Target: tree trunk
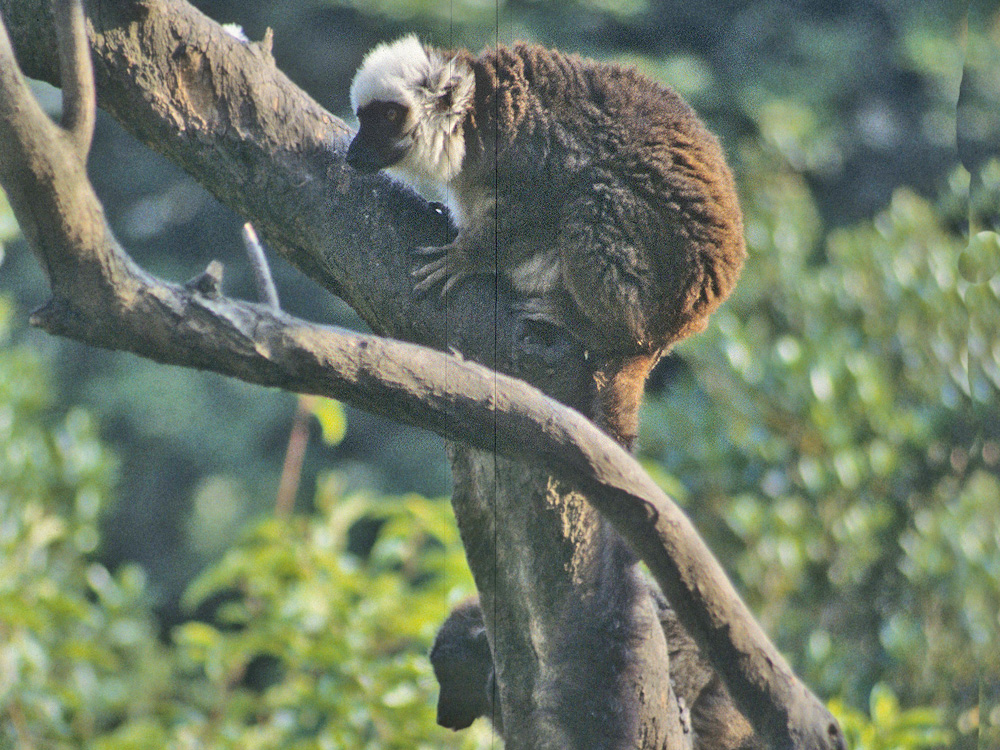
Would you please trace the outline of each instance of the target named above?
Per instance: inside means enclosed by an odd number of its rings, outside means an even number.
[[[497,690],[505,741],[510,748],[685,748],[677,704],[670,688],[667,647],[648,589],[630,551],[582,495],[544,471],[455,444],[450,449],[455,481],[453,504],[476,583],[496,665]]]

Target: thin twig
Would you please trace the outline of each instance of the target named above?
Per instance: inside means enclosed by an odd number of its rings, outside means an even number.
[[[287,517],[292,513],[301,479],[302,469],[309,436],[308,424],[314,396],[298,395],[297,406],[290,432],[275,502],[275,515],[281,518]],[[243,237],[246,250],[254,275],[260,300],[274,311],[280,311],[280,301],[267,258],[252,223],[246,222],[243,226]]]
[[[255,230],[250,222],[246,222],[243,226],[243,233],[244,243],[249,261],[253,270],[259,297],[262,303],[266,304],[274,310],[278,312],[281,308],[277,290],[264,252]]]
[[[280,518],[288,517],[292,513],[300,482],[305,453],[308,445],[309,432],[308,427],[312,403],[316,400],[314,396],[299,395],[297,407],[293,420],[275,503],[275,515]]]

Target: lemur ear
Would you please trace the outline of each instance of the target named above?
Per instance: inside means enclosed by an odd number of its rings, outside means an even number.
[[[459,114],[463,112],[471,99],[474,87],[474,76],[471,70],[466,66],[453,60],[444,61],[439,69],[433,72],[426,81],[424,87],[429,97],[434,103],[434,110],[440,113],[446,113]]]

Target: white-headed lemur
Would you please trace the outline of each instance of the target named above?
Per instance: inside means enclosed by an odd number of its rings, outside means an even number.
[[[498,273],[508,280],[534,318],[564,328],[593,356],[598,399],[595,421],[630,448],[637,432],[637,412],[648,370],[674,342],[705,327],[709,315],[732,291],[745,257],[742,220],[733,178],[718,142],[679,95],[633,70],[525,44],[489,49],[477,58],[466,51],[442,51],[423,45],[413,35],[374,48],[365,58],[351,86],[351,101],[361,126],[349,148],[347,162],[360,171],[384,170],[418,189],[431,183],[441,188],[459,232],[451,244],[423,250],[432,259],[418,268],[416,290],[424,293],[440,284],[443,294],[472,273]]]

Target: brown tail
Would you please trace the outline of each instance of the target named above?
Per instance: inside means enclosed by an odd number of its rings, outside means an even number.
[[[638,413],[647,376],[660,357],[661,352],[657,351],[638,355],[607,356],[598,361],[594,375],[597,386],[597,402],[595,410],[595,422],[622,445],[631,451],[636,441],[638,429]]]

